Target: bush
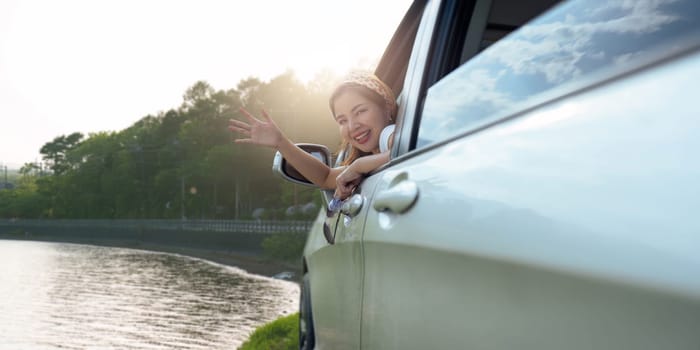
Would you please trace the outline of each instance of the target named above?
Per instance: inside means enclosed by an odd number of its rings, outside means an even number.
[[[265,256],[272,259],[288,261],[296,261],[301,258],[308,233],[280,233],[267,238],[261,243]]]
[[[238,350],[289,350],[298,349],[299,335],[298,323],[299,317],[299,312],[281,318],[266,324],[255,330],[248,340],[239,347]]]

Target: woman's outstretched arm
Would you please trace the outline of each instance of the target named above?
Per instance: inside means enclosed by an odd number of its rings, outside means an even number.
[[[246,138],[235,139],[235,143],[251,144],[273,148],[279,151],[289,163],[305,177],[314,184],[325,189],[334,189],[336,186],[336,178],[342,170],[342,168],[331,168],[319,160],[295,145],[283,134],[279,128],[269,116],[266,111],[262,111],[263,119],[257,119],[242,107],[240,110],[248,120],[248,123],[233,119],[230,120],[229,129],[240,133],[248,137]]]

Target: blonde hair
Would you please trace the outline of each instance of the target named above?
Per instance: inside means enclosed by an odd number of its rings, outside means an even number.
[[[338,85],[329,98],[329,106],[334,117],[335,113],[334,102],[340,95],[348,91],[352,91],[357,93],[379,106],[384,106],[389,112],[389,117],[391,122],[395,121],[397,110],[396,100],[393,91],[383,82],[373,74],[369,73],[353,73]],[[369,152],[364,152],[350,145],[347,140],[343,140],[339,150],[348,150],[341,164],[348,165],[358,158],[372,154]]]

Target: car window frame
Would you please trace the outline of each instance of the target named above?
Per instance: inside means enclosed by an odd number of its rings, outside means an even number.
[[[413,127],[415,123],[416,112],[420,109],[417,102],[422,101],[421,95],[423,88],[425,73],[424,67],[428,64],[434,33],[436,29],[442,0],[431,0],[425,6],[421,19],[408,63],[404,85],[398,100],[397,124],[390,156],[391,160],[383,168],[399,161],[410,149],[410,143],[413,137]]]

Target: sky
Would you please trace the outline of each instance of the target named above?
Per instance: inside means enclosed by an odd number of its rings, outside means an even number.
[[[291,69],[302,82],[307,82],[324,69],[343,74],[356,67],[370,68],[380,57],[409,5],[410,0],[357,0],[353,1],[317,0],[98,0],[1,0],[0,5],[0,164],[15,170],[25,163],[42,160],[38,149],[58,136],[80,131],[86,135],[93,132],[123,130],[145,116],[179,107],[186,89],[202,79],[218,90],[235,88],[240,80],[253,76],[266,81]]]

